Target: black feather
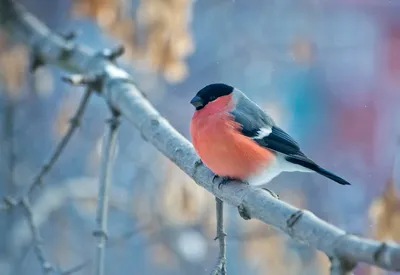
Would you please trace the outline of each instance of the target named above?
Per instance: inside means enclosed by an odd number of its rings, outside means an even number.
[[[240,123],[242,127],[241,131],[243,135],[250,137],[260,145],[273,151],[283,154],[286,160],[291,163],[296,164],[316,172],[342,185],[350,185],[350,183],[336,175],[326,170],[307,157],[301,150],[298,143],[288,134],[283,130],[275,125],[274,121],[259,108],[254,104],[251,106],[241,103],[243,104],[231,112],[236,122]],[[257,138],[261,129],[271,129],[271,133],[261,138]]]
[[[319,174],[324,176],[340,184],[345,185],[350,185],[350,183],[342,178],[334,174],[319,166],[311,160],[307,158],[302,157],[290,156],[285,156],[285,159],[289,162],[302,166],[318,173]]]

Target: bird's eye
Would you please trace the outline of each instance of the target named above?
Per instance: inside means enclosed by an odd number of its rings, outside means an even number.
[[[215,96],[211,96],[210,99],[210,101],[212,101],[216,99],[216,97]]]

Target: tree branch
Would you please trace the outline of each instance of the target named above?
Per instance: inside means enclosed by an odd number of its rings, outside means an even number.
[[[218,239],[219,245],[219,255],[217,263],[215,268],[211,274],[212,275],[227,275],[226,264],[226,234],[224,231],[224,226],[223,205],[223,201],[216,197],[216,213],[217,223],[216,238],[214,239]]]
[[[99,186],[98,201],[96,221],[97,225],[97,229],[92,234],[98,238],[95,261],[95,275],[103,275],[104,273],[105,252],[107,239],[108,205],[111,172],[113,163],[116,145],[117,131],[120,123],[119,120],[119,113],[112,110],[113,115],[109,122],[109,129],[103,140],[102,157],[102,162],[100,172]]]
[[[50,263],[50,262],[46,260],[45,254],[42,247],[42,238],[41,238],[39,230],[36,225],[34,219],[29,200],[26,196],[22,201],[21,204],[25,213],[28,222],[32,235],[34,250],[34,251],[39,262],[41,266],[43,274],[48,275],[46,274],[50,274],[55,270],[54,268]]]
[[[42,182],[43,177],[50,171],[69,142],[79,125],[89,100],[91,93],[91,89],[86,89],[85,93],[83,96],[74,116],[71,118],[69,127],[66,133],[61,140],[47,162],[43,165],[40,171],[34,179],[30,185],[26,194],[17,199],[6,198],[4,204],[0,205],[0,210],[6,210],[15,205],[22,204],[23,197],[28,197],[32,194],[36,187],[40,186]],[[2,7],[0,3],[0,8]]]
[[[143,134],[141,135],[197,182],[201,186],[225,202],[235,206],[241,206],[247,210],[251,217],[257,219],[281,229],[293,238],[316,248],[331,257],[335,257],[355,262],[359,261],[379,266],[386,269],[400,271],[400,245],[384,243],[351,235],[318,218],[312,212],[300,210],[282,201],[277,200],[259,188],[248,186],[240,182],[231,182],[225,185],[220,190],[212,183],[213,173],[201,163],[190,142],[177,132],[151,105],[132,82],[128,73],[121,69],[101,55],[96,54],[89,49],[67,43],[64,38],[51,32],[48,28],[18,5],[9,0],[0,0],[0,22],[7,31],[15,37],[37,51],[45,62],[57,65],[63,68],[77,73],[103,75],[101,95],[115,108],[134,126]]]

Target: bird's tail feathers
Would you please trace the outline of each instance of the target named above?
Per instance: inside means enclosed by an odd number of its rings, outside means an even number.
[[[289,162],[296,164],[309,169],[338,183],[342,185],[350,185],[350,183],[342,178],[336,175],[321,167],[311,160],[306,157],[302,156],[286,156],[285,159]]]

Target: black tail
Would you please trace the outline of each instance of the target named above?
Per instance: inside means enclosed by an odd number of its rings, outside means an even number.
[[[334,174],[330,172],[319,166],[311,160],[304,156],[286,156],[285,158],[288,162],[302,166],[318,173],[319,174],[324,176],[342,185],[350,185],[350,183],[349,182]]]

